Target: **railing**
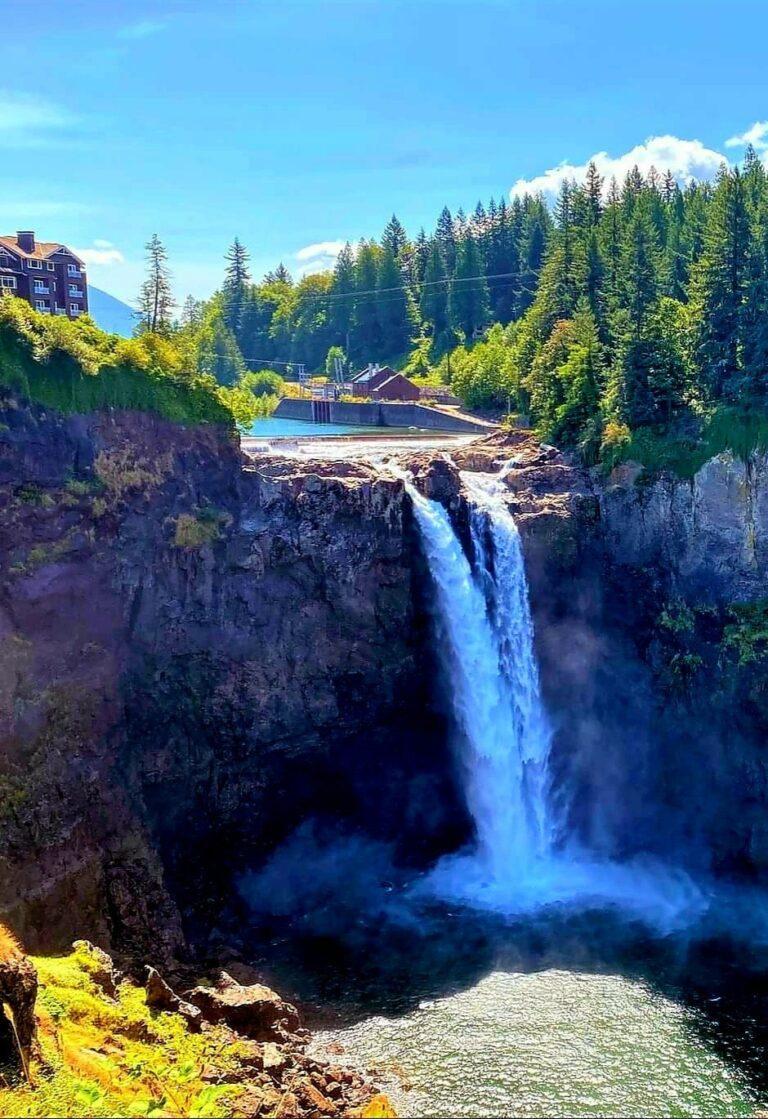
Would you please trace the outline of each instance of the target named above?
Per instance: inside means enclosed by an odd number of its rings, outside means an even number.
[[[68,289],[68,295],[75,297],[83,297],[83,289],[70,285]]]

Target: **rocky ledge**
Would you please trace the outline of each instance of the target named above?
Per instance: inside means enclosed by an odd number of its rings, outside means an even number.
[[[0,1065],[4,1079],[2,1114],[45,1114],[50,1103],[61,1113],[186,1115],[257,1116],[297,1119],[320,1116],[375,1119],[396,1114],[385,1096],[357,1072],[307,1055],[309,1032],[301,1028],[296,1009],[259,983],[242,984],[223,972],[212,985],[199,985],[179,995],[150,967],[144,991],[118,972],[108,954],[86,941],[78,941],[65,958],[29,960],[10,940],[9,966],[1,970],[0,1006],[9,1008],[16,1033],[0,1034]],[[39,992],[35,1009],[35,989],[39,975]]]

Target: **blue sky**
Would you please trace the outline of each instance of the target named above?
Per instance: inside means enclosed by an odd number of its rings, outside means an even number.
[[[236,233],[249,248],[255,276],[283,260],[296,273],[328,262],[342,241],[378,234],[394,209],[411,232],[431,226],[444,203],[455,209],[532,184],[545,190],[557,186],[563,162],[578,168],[600,152],[604,171],[623,170],[628,160],[670,166],[678,175],[713,174],[721,158],[738,159],[743,149],[738,139],[751,129],[760,150],[768,152],[768,3],[743,0],[636,0],[631,4],[601,0],[409,0],[231,0],[152,3],[80,0],[37,6],[25,0],[0,0],[3,52],[0,86],[0,233],[33,227],[42,238],[63,241],[87,253],[92,283],[132,301],[142,275],[143,243],[156,230],[168,246],[178,295],[207,295],[220,283],[223,253]]]

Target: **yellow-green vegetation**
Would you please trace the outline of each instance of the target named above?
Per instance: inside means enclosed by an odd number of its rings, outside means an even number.
[[[215,1026],[202,1033],[190,1033],[180,1015],[147,1009],[144,990],[127,981],[118,984],[116,999],[109,998],[97,983],[98,961],[82,941],[74,952],[63,958],[33,958],[40,981],[37,1008],[41,1060],[32,1062],[32,1086],[21,1085],[0,1092],[0,1116],[186,1116],[212,1117],[233,1115],[243,1085],[211,1084],[212,1074],[226,1078],[227,1072],[235,1073],[247,1043],[235,1040],[229,1032]]]
[[[132,447],[127,445],[110,450],[100,452],[94,461],[94,472],[105,493],[113,500],[118,501],[132,491],[153,489],[161,485],[171,470],[173,463],[173,453],[169,451],[152,459],[138,455]]]
[[[196,551],[220,539],[222,528],[230,518],[228,514],[214,509],[202,509],[195,514],[187,513],[182,513],[175,519],[174,545],[179,548],[191,551]]]
[[[147,332],[129,340],[100,331],[86,315],[73,322],[64,317],[39,314],[20,298],[0,297],[0,386],[14,389],[33,401],[66,413],[85,413],[108,408],[146,410],[180,423],[248,424],[255,404],[251,393],[221,387],[211,375],[197,370],[182,335],[177,339]]]

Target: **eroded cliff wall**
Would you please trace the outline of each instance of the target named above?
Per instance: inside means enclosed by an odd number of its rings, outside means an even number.
[[[0,413],[0,814],[0,909],[31,947],[56,949],[84,931],[116,950],[147,959],[183,952],[185,939],[208,936],[232,895],[232,876],[258,859],[306,818],[364,821],[368,832],[399,844],[417,861],[461,838],[462,819],[439,713],[433,708],[418,569],[401,485],[362,466],[248,466],[231,437],[214,429],[182,429],[154,418],[129,414],[62,418],[7,398]]]

